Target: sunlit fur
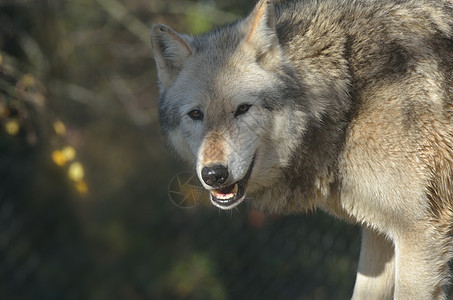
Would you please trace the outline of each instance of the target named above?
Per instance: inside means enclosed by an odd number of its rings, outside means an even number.
[[[246,192],[246,202],[269,213],[301,213],[319,208],[348,221],[360,223],[364,227],[361,253],[353,299],[445,299],[445,289],[449,276],[448,263],[452,255],[453,211],[453,2],[449,0],[375,1],[287,1],[277,4],[261,0],[247,18],[200,36],[180,35],[164,25],[155,25],[152,30],[152,46],[158,69],[161,92],[159,110],[163,134],[170,146],[183,158],[193,165],[201,180],[201,168],[211,164],[221,164],[229,168],[228,185],[244,177],[254,157],[255,163]],[[186,114],[195,108],[203,112],[204,120],[193,120]],[[246,113],[236,116],[235,111],[243,103],[251,106]]]

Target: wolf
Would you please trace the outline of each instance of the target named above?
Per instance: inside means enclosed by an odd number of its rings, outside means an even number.
[[[357,276],[352,299],[445,299],[449,276],[448,262],[452,258],[453,210],[453,1],[449,0],[362,0],[286,1],[277,3],[261,0],[247,17],[208,33],[195,36],[178,33],[165,25],[155,24],[151,31],[151,44],[157,67],[160,88],[159,115],[164,138],[180,157],[192,164],[204,188],[208,190],[213,204],[222,209],[230,209],[245,201],[258,208],[273,214],[293,214],[320,209],[347,221],[362,224],[363,230]]]

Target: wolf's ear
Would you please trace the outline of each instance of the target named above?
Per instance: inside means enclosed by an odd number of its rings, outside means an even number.
[[[189,43],[188,37],[184,37],[175,32],[169,27],[159,24],[155,24],[151,30],[151,43],[157,67],[160,85],[161,89],[167,89],[181,70],[184,63],[189,56],[192,55],[193,51]]]
[[[274,7],[271,0],[260,0],[257,4],[252,12],[245,20],[244,24],[246,32],[246,36],[245,41],[247,45],[255,50],[258,60],[276,51],[279,52],[280,48],[275,27],[274,12]]]

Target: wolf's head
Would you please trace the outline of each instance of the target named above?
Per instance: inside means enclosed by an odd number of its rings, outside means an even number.
[[[306,114],[303,102],[295,100],[301,98],[303,89],[279,43],[274,22],[274,9],[270,1],[260,1],[249,17],[239,22],[224,27],[212,33],[196,37],[182,35],[163,25],[154,25],[151,33],[152,47],[157,65],[161,93],[159,111],[163,134],[181,157],[195,164],[198,177],[206,189],[210,190],[212,203],[221,208],[228,209],[240,203],[246,196],[269,186],[282,176],[282,170],[290,161],[298,140],[305,130]]]

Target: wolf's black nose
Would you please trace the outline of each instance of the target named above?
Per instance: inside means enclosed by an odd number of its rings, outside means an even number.
[[[208,167],[204,167],[201,172],[202,178],[205,183],[210,186],[215,187],[222,184],[227,180],[229,173],[228,174],[228,169],[222,165],[215,165]]]

